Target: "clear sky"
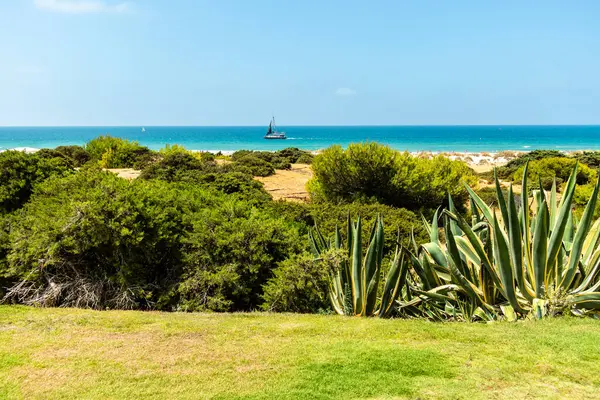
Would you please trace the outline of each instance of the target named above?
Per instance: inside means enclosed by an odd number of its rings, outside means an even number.
[[[0,5],[0,125],[265,125],[273,113],[281,125],[577,124],[600,124],[600,0],[465,1],[461,0],[129,0],[1,0]]]

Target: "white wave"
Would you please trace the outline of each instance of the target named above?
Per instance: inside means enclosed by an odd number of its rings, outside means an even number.
[[[27,153],[34,153],[40,150],[39,148],[27,147],[15,147],[17,148],[5,149],[0,150],[0,152],[9,151],[19,151]]]

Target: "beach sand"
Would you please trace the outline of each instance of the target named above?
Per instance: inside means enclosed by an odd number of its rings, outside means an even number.
[[[306,189],[306,184],[312,177],[312,171],[310,165],[304,164],[292,164],[291,170],[277,170],[274,176],[260,177],[254,178],[263,183],[266,191],[271,194],[274,200],[279,200],[281,199],[289,201],[304,202],[309,200],[309,195]]]

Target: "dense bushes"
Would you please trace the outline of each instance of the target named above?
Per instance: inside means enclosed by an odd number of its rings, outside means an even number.
[[[314,177],[310,184],[311,195],[315,200],[335,202],[351,202],[355,200],[377,200],[390,204],[395,196],[396,192],[392,182],[396,174],[399,153],[385,146],[374,143],[352,144],[345,150],[340,146],[332,146],[316,157],[312,165]]]
[[[588,166],[596,169],[600,167],[600,151],[582,151],[584,152],[576,153],[572,156],[581,163],[585,164]]]
[[[269,162],[257,157],[250,155],[246,155],[235,160],[235,163],[242,166],[247,168],[253,176],[259,176],[263,177],[273,175],[275,172],[275,167]]]
[[[72,172],[72,165],[65,157],[53,157],[36,154],[27,154],[23,152],[13,151],[0,152],[0,214],[11,212],[21,207],[27,202],[36,184],[42,182],[49,177],[56,175],[62,176]]]
[[[129,182],[92,167],[64,178],[53,178],[38,186],[32,199],[19,213],[5,243],[5,235],[0,235],[0,252],[5,248],[8,255],[1,274],[19,283],[13,286],[9,298],[15,301],[36,304],[105,308],[146,308],[200,310],[251,310],[261,305],[262,287],[271,276],[278,263],[301,251],[306,245],[293,224],[267,210],[261,211],[248,202],[182,182],[168,183],[158,179]]]
[[[174,151],[166,153],[158,162],[146,166],[142,171],[140,178],[145,179],[160,179],[170,182],[182,180],[185,175],[192,171],[206,171],[208,172],[213,170],[214,164],[208,164],[203,162],[198,158],[187,152]]]
[[[372,202],[376,201],[393,206],[418,210],[436,208],[445,201],[447,194],[451,194],[461,206],[468,197],[462,183],[475,184],[477,179],[466,164],[439,156],[432,159],[423,159],[414,157],[407,153],[400,153],[388,147],[375,143],[350,144],[345,151],[339,146],[331,146],[313,160],[314,179],[308,185],[314,201],[344,202],[361,201]]]
[[[290,169],[292,163],[299,163],[310,164],[314,156],[308,152],[294,148],[287,148],[276,152],[260,151],[240,150],[233,153],[231,159],[234,165],[242,166],[247,168],[249,172],[255,176],[269,176],[275,173],[275,169]]]
[[[250,310],[259,307],[261,303],[262,287],[271,276],[276,265],[298,252],[305,244],[296,231],[285,220],[250,207],[243,202],[227,201],[194,215],[194,228],[188,240],[189,247],[186,251],[188,263],[179,290],[181,310],[214,310],[219,311]]]
[[[69,159],[73,163],[74,167],[81,167],[89,161],[91,160],[91,156],[88,151],[84,148],[80,146],[72,145],[74,146],[58,146],[55,150]]]
[[[255,203],[261,203],[271,200],[270,196],[263,188],[262,184],[254,179],[250,171],[240,172],[240,168],[227,164],[221,166],[215,163],[211,158],[187,152],[174,151],[166,153],[160,161],[151,164],[142,170],[140,179],[158,179],[170,182],[184,182],[208,189],[243,198]]]
[[[363,179],[361,165],[392,190],[375,195],[364,193],[329,202],[327,198],[310,204],[293,204],[274,201],[253,176],[272,173],[274,168],[284,168],[303,159],[313,161],[309,153],[291,148],[276,152],[238,152],[226,161],[215,160],[213,154],[188,151],[179,146],[171,146],[154,153],[134,142],[101,136],[84,147],[65,146],[31,155],[13,152],[0,153],[0,163],[3,167],[0,191],[3,207],[0,218],[0,286],[10,288],[6,300],[31,304],[104,308],[132,308],[174,310],[248,311],[260,308],[277,311],[314,312],[330,309],[325,289],[328,273],[306,253],[309,248],[308,231],[316,222],[327,232],[332,232],[336,225],[345,228],[348,214],[361,217],[365,224],[371,224],[380,214],[385,218],[384,245],[386,250],[396,247],[399,231],[402,244],[409,247],[412,233],[417,243],[423,242],[426,233],[416,214],[393,205],[421,203],[416,208],[427,208],[436,201],[441,202],[451,182],[458,185],[461,173],[471,174],[460,165],[440,159],[426,163],[377,145],[356,148],[358,156],[345,164],[353,169],[353,179]],[[144,163],[141,177],[130,182],[104,171],[101,167],[139,166]],[[389,154],[392,161],[389,174],[380,177],[380,170],[382,155]],[[428,180],[434,187],[428,191],[420,180]],[[408,196],[410,200],[402,202],[400,196]],[[363,183],[372,184],[373,175]],[[353,199],[368,200],[352,203]]]
[[[91,169],[63,178],[52,179],[40,185],[32,199],[18,215],[18,222],[10,234],[11,247],[8,256],[8,264],[11,275],[25,283],[13,291],[12,298],[25,302],[68,306],[126,308],[151,308],[175,281],[182,267],[182,239],[192,223],[187,220],[187,214],[193,211],[195,197],[191,193],[167,187],[167,183],[138,181],[131,184],[109,173]]]
[[[541,160],[547,158],[558,158],[567,157],[565,154],[557,150],[533,150],[533,151],[521,154],[516,158],[510,161],[504,166],[502,166],[497,169],[498,177],[504,179],[511,179],[516,171],[521,167],[522,167],[529,161],[534,161]]]
[[[577,163],[575,159],[563,157],[551,157],[529,162],[528,170],[528,177],[533,187],[538,187],[540,180],[544,189],[550,189],[555,179],[558,186],[568,179],[571,172]],[[579,185],[586,184],[595,179],[597,173],[584,164],[580,164],[578,170],[576,182]],[[522,180],[524,169],[524,165],[515,172],[513,179],[516,181]]]
[[[89,154],[91,159],[99,162],[102,168],[131,168],[145,165],[151,161],[153,157],[153,152],[145,146],[140,146],[138,142],[108,136],[100,136],[90,141],[86,144],[85,149]]]
[[[330,304],[327,296],[329,276],[329,271],[316,261],[311,253],[303,253],[286,260],[274,271],[274,277],[269,280],[264,288],[262,309],[266,311],[310,313],[330,309]]]

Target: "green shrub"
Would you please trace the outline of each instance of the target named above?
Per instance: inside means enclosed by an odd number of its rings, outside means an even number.
[[[291,169],[291,165],[290,161],[286,158],[277,156],[272,158],[271,163],[275,169],[284,170],[289,170]]]
[[[81,167],[86,163],[91,160],[91,156],[86,149],[80,146],[73,145],[71,146],[59,146],[54,149],[63,155],[72,161],[72,162],[75,167]]]
[[[592,195],[594,188],[594,183],[588,183],[588,184],[576,186],[574,194],[573,203],[575,207],[574,210],[575,215],[579,218],[582,216],[584,209]],[[593,215],[595,219],[600,217],[600,201],[596,205]]]
[[[546,158],[530,162],[528,169],[528,177],[532,187],[539,187],[539,179],[541,181],[543,188],[547,190],[551,188],[555,178],[558,186],[566,181],[578,160],[564,157],[557,157],[555,158]],[[584,164],[580,164],[578,170],[576,182],[579,185],[587,184],[596,177],[596,172]],[[513,178],[517,182],[522,180],[524,168],[524,165],[516,171]]]
[[[253,176],[259,176],[264,177],[272,175],[275,173],[275,169],[271,163],[253,155],[246,155],[235,160],[235,163],[243,167],[247,167]]]
[[[242,199],[254,205],[262,205],[272,201],[271,196],[265,191],[262,183],[256,180],[250,175],[239,172],[224,172],[220,171],[207,173],[201,172],[195,173],[191,173],[182,176],[183,181],[198,185],[203,188],[210,190],[215,190],[234,197],[238,199]]]
[[[170,182],[184,182],[203,189],[214,190],[230,195],[234,195],[239,199],[244,199],[256,205],[271,201],[271,197],[264,189],[262,183],[254,180],[248,168],[243,172],[239,172],[239,168],[232,168],[230,164],[219,166],[206,156],[205,161],[190,152],[170,152],[159,161],[146,167],[140,175],[140,179],[158,179]]]
[[[0,214],[0,298],[3,298],[5,294],[5,288],[12,286],[14,284],[14,280],[8,268],[7,258],[10,247],[9,235],[14,217],[10,214]]]
[[[231,160],[234,161],[236,161],[244,157],[249,155],[253,155],[254,152],[250,150],[237,150],[239,151],[235,151],[231,156]]]
[[[64,178],[53,178],[38,186],[32,199],[19,214],[16,225],[11,229],[8,262],[12,276],[24,282],[14,292],[11,298],[30,304],[103,308],[153,308],[171,290],[182,270],[183,240],[192,225],[188,216],[205,201],[195,193],[177,189],[161,181],[149,182],[138,180],[131,183],[112,174],[94,169],[87,169]]]
[[[188,264],[178,291],[180,298],[180,308],[189,311],[214,310],[221,311],[252,310],[258,308],[262,302],[262,287],[272,275],[273,271],[277,265],[299,251],[302,244],[302,240],[295,229],[283,219],[250,207],[246,203],[227,201],[221,204],[205,209],[194,215],[194,228],[188,240],[190,248],[186,249]]]
[[[587,165],[592,168],[596,169],[600,167],[600,151],[585,151],[583,152],[574,154],[573,157],[581,163]]]
[[[72,160],[68,157],[62,153],[54,149],[50,149],[44,148],[34,153],[40,158],[45,159],[55,159],[53,158],[63,159],[68,167],[73,168],[74,164]]]
[[[140,175],[140,179],[160,179],[169,182],[179,181],[183,179],[182,176],[190,171],[204,171],[209,172],[215,169],[213,164],[208,164],[203,162],[197,157],[188,152],[172,151],[164,154],[163,158],[159,161],[145,167]]]
[[[201,161],[209,163],[211,162],[215,162],[216,158],[216,157],[213,153],[207,152],[200,152],[198,153],[201,160]]]
[[[458,209],[464,211],[464,206],[468,199],[468,194],[464,186],[466,184],[473,186],[477,184],[476,176],[466,163],[459,161],[454,161],[442,156],[438,156],[428,159],[416,158],[405,152],[398,159],[398,170],[393,181],[396,191],[394,198],[391,204],[397,206],[415,210],[432,209],[436,208],[443,204],[447,206],[447,196],[451,195]]]
[[[273,174],[275,169],[291,169],[291,164],[296,162],[311,164],[313,156],[308,152],[295,148],[287,148],[276,152],[260,151],[240,150],[233,153],[231,159],[237,165],[248,167],[254,176],[268,176]]]
[[[95,138],[86,144],[85,149],[89,154],[92,160],[99,162],[102,168],[133,168],[137,162],[139,166],[150,162],[152,157],[152,151],[144,146],[140,146],[138,142],[114,137],[107,135]]]
[[[261,307],[264,311],[281,312],[312,313],[330,309],[330,305],[327,295],[328,290],[329,272],[323,265],[315,261],[313,255],[309,253],[303,253],[283,261],[274,271],[274,275],[264,286],[263,303]]]
[[[475,184],[476,180],[474,173],[465,163],[451,160],[441,156],[430,159],[416,158],[407,153],[400,153],[386,146],[375,143],[350,144],[345,151],[339,146],[332,146],[314,159],[312,166],[314,177],[309,183],[309,190],[313,201],[327,201],[335,203],[356,201],[369,202],[377,201],[386,204],[416,210],[423,210],[436,208],[446,201],[447,194],[451,194],[460,208],[468,195],[462,183]]]
[[[171,145],[166,143],[165,147],[164,147],[159,150],[159,154],[163,156],[171,155],[175,153],[179,153],[192,154],[192,152],[188,150],[183,146],[176,144]]]
[[[519,155],[518,157],[510,161],[504,166],[497,168],[497,173],[499,178],[504,179],[511,179],[519,168],[524,166],[528,161],[533,161],[540,160],[546,158],[566,158],[567,156],[563,153],[557,150],[533,150],[533,151]]]
[[[301,235],[306,235],[309,229],[315,225],[315,219],[316,211],[319,210],[323,211],[324,204],[310,204],[280,200],[278,201],[272,201],[264,204],[264,207],[270,211],[274,215],[278,215],[296,226]],[[327,214],[320,215],[323,216]]]
[[[172,145],[167,144],[167,145],[159,150],[159,155],[163,157],[172,156],[176,154],[183,154],[192,156],[203,162],[215,162],[215,155],[209,152],[194,151],[188,150],[184,147],[176,144]]]
[[[386,146],[371,142],[369,143],[350,144],[346,151],[339,145],[330,146],[313,160],[312,166],[314,177],[309,184],[309,189],[314,200],[320,201],[324,200],[335,203],[342,202],[363,201],[373,199],[389,204],[396,192],[392,182],[397,172],[397,160],[399,153]]]
[[[277,156],[285,158],[291,163],[303,163],[310,164],[313,157],[311,153],[297,148],[287,148],[276,152]],[[301,159],[305,160],[304,162],[298,161]],[[307,163],[306,160],[311,160]]]
[[[304,153],[306,154],[301,155],[295,162],[299,164],[312,164],[314,157],[313,155],[309,153]]]
[[[4,213],[8,213],[20,208],[28,201],[35,186],[41,182],[52,176],[57,175],[63,176],[73,171],[70,161],[63,157],[56,157],[50,158],[46,156],[41,156],[36,153],[32,154],[27,154],[23,152],[13,151],[0,152],[0,214]]]

